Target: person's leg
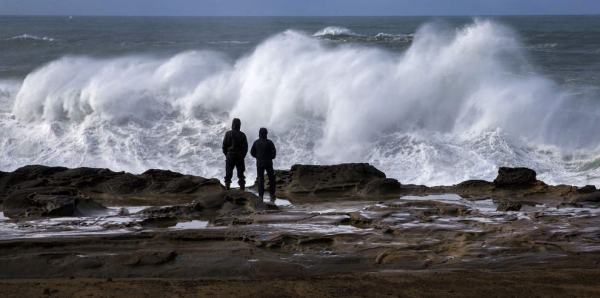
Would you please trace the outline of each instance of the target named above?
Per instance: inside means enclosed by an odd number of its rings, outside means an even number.
[[[275,179],[274,170],[272,166],[268,167],[267,166],[266,171],[268,176],[269,182],[269,191],[271,199],[272,200],[276,199],[275,198],[276,183]]]
[[[235,163],[229,160],[226,160],[226,165],[225,184],[227,190],[229,190],[230,189],[231,179],[233,175],[233,169],[235,165]]]
[[[264,173],[265,169],[266,168],[257,166],[257,175],[258,191],[259,197],[262,199],[264,196]]]
[[[241,190],[245,190],[245,178],[244,174],[245,170],[245,163],[244,158],[239,158],[236,162],[237,175],[238,179],[238,183],[240,187]]]

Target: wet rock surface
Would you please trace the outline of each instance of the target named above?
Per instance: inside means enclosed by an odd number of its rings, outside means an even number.
[[[107,169],[79,168],[73,169],[36,165],[20,168],[11,173],[0,172],[0,198],[4,203],[4,215],[11,217],[66,216],[75,214],[75,206],[78,200],[87,199],[92,199],[105,205],[130,205],[133,201],[137,205],[160,205],[186,202],[190,202],[199,197],[220,193],[223,188],[218,179],[209,179],[161,170],[149,170],[139,175],[122,172],[113,172]]]
[[[185,197],[193,192],[194,198],[184,203],[178,200],[159,206],[137,205],[100,205],[92,198],[84,200],[80,195],[81,177],[94,177],[99,170],[80,169],[76,183],[56,177],[73,177],[65,168],[34,167],[35,171],[19,171],[16,175],[25,181],[18,182],[14,175],[2,174],[3,185],[12,185],[4,206],[4,214],[13,218],[0,218],[0,278],[77,277],[204,277],[227,276],[302,276],[328,273],[400,270],[526,270],[532,267],[550,269],[580,268],[600,270],[600,197],[595,187],[551,186],[532,178],[530,170],[500,170],[499,177],[508,173],[508,178],[498,178],[493,182],[474,180],[451,186],[431,187],[401,184],[364,164],[332,166],[319,175],[318,167],[295,167],[285,175],[278,176],[278,198],[274,204],[264,201],[251,191],[203,191],[185,181],[206,181],[169,172],[148,172],[139,177],[108,172],[109,179],[90,182],[93,188],[120,194],[125,197],[131,192],[152,194],[181,192]],[[12,214],[18,203],[29,200],[22,210],[38,213],[32,218]],[[118,175],[123,183],[103,184],[98,181],[114,181]],[[356,175],[340,174],[351,169],[357,170]]]
[[[152,169],[138,175],[122,172],[113,172],[107,169],[83,168],[70,169],[61,167],[50,167],[38,165],[23,167],[11,173],[3,173],[0,183],[1,193],[9,193],[17,189],[31,188],[31,183],[38,183],[34,186],[59,187],[68,187],[78,189],[83,195],[98,193],[108,196],[125,196],[130,194],[151,195],[162,194],[169,195],[173,194],[180,195],[192,195],[197,193],[216,192],[222,189],[218,179],[208,179],[201,177],[181,174],[165,170]]]
[[[295,197],[310,196],[325,196],[329,195],[344,196],[355,196],[360,194],[367,195],[398,194],[399,187],[400,183],[394,179],[387,179],[385,174],[369,164],[363,163],[356,163],[352,164],[328,165],[293,165],[290,170],[276,170],[277,188],[277,193]],[[265,179],[265,186],[268,187],[268,179]]]

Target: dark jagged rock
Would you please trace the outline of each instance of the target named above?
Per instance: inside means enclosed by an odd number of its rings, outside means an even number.
[[[176,172],[152,169],[145,172],[140,176],[150,183],[146,190],[158,192],[159,193],[174,193],[183,194],[194,193],[198,188],[211,185],[215,182],[214,179],[205,179],[200,177],[180,174]]]
[[[70,169],[63,167],[50,167],[38,165],[33,165],[20,168],[11,173],[0,173],[0,200],[4,200],[4,206],[5,212],[9,217],[18,214],[25,214],[22,207],[31,205],[31,195],[63,195],[66,189],[70,191],[65,195],[81,198],[89,197],[106,204],[119,205],[127,205],[132,203],[154,205],[189,202],[199,197],[221,192],[223,188],[218,179],[206,179],[202,177],[180,174],[169,171],[152,169],[138,175],[122,172],[113,172],[107,169],[84,168]],[[46,214],[46,211],[38,214]],[[18,209],[10,209],[14,207]]]
[[[4,212],[7,217],[15,218],[18,217],[55,217],[72,216],[77,208],[78,198],[76,197],[60,195],[50,195],[30,194],[25,201],[29,204],[21,204],[20,208],[14,208],[14,206],[10,204],[4,207]]]
[[[400,193],[402,196],[413,195],[419,196],[424,195],[432,194],[433,193],[432,188],[428,187],[424,185],[404,184],[403,183],[400,187]]]
[[[459,192],[463,194],[468,194],[473,192],[476,193],[481,193],[483,189],[483,191],[489,191],[493,189],[495,185],[491,182],[486,181],[482,180],[468,180],[458,184],[453,187],[456,192]]]
[[[590,194],[596,192],[597,192],[597,190],[596,186],[592,185],[587,185],[577,189],[576,192],[580,194]]]
[[[366,186],[357,193],[361,196],[385,196],[396,195],[396,196],[400,194],[401,187],[401,183],[395,179],[387,178],[379,178],[370,181],[365,185]]]
[[[512,202],[506,201],[500,203],[497,208],[497,211],[505,212],[508,211],[520,211],[522,207],[522,204],[518,202]]]
[[[516,168],[500,167],[498,171],[498,175],[493,183],[495,187],[502,188],[526,187],[534,185],[537,181],[535,171],[527,168]]]
[[[5,173],[0,181],[0,188],[4,188],[21,183],[26,181],[33,180],[41,179],[50,177],[55,174],[63,171],[68,170],[68,168],[62,167],[50,167],[39,165],[29,165],[18,169],[11,173]]]
[[[15,191],[11,193],[5,201],[3,207],[4,215],[10,218],[29,217],[58,216],[72,216],[75,212],[78,200],[77,196],[77,190],[72,188],[52,187],[35,187]]]
[[[365,195],[387,194],[399,191],[399,184],[395,179],[383,180],[371,184],[368,189],[363,191],[371,181],[386,178],[385,174],[374,167],[366,163],[354,163],[352,164],[328,165],[293,165],[289,171],[283,170],[279,170],[275,171],[277,190],[277,194],[284,194],[293,196],[298,195],[316,196],[323,195],[328,195],[357,196],[362,190]]]
[[[228,190],[230,191],[225,191],[215,194],[197,199],[194,203],[202,208],[217,211],[221,214],[225,214],[233,212],[253,212],[276,209],[276,206],[263,202],[258,196],[252,193],[239,190]]]
[[[576,199],[575,202],[600,202],[600,192],[593,192],[595,193],[586,194]]]
[[[509,198],[521,200],[534,201],[554,202],[558,205],[564,201],[569,201],[573,200],[577,201],[588,200],[594,201],[596,196],[600,197],[599,193],[594,186],[587,186],[580,188],[569,185],[548,185],[543,182],[536,179],[536,172],[530,169],[524,168],[511,168],[501,167],[494,182],[490,182],[482,180],[468,180],[452,186],[439,186],[429,187],[421,185],[409,185],[405,184],[401,185],[401,195],[415,195],[420,196],[436,194],[446,194],[450,193],[474,200],[490,198]]]
[[[189,217],[193,217],[198,216],[202,209],[201,205],[196,202],[186,205],[179,205],[159,207],[150,207],[143,210],[138,213],[151,217],[171,217],[173,218],[182,216]]]
[[[277,206],[265,203],[257,196],[251,193],[238,190],[231,190],[200,198],[187,205],[180,205],[160,207],[150,207],[139,212],[138,214],[147,217],[142,221],[141,225],[145,227],[162,227],[175,225],[178,221],[196,219],[201,219],[208,220],[220,215],[220,221],[227,221],[232,222],[236,216],[269,210],[278,210]]]
[[[456,204],[451,204],[428,200],[423,201],[413,201],[397,205],[391,204],[388,206],[392,207],[410,209],[412,213],[417,214],[428,217],[433,216],[439,216],[443,215],[448,216],[463,216],[468,214],[472,211],[467,207],[462,205]]]
[[[276,212],[280,209],[275,205],[265,203],[257,196],[252,193],[236,190],[224,191],[221,195],[220,194],[223,203],[219,211],[220,215],[210,220],[210,225],[218,226],[237,225],[244,224],[239,220],[241,216],[247,216],[256,213],[268,211],[274,211]],[[254,220],[247,221],[251,224]]]

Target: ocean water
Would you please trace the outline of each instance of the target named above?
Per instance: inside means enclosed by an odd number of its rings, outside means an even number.
[[[250,143],[258,137],[258,128],[267,127],[279,153],[274,166],[284,170],[295,164],[332,164],[346,162],[368,162],[404,184],[449,185],[469,179],[493,180],[499,166],[528,167],[537,171],[539,179],[551,184],[600,185],[600,16],[546,16],[542,17],[388,17],[318,18],[308,17],[200,17],[196,18],[152,17],[0,17],[0,171],[11,171],[28,164],[75,167],[99,167],[138,173],[154,168],[223,179],[225,165],[220,144],[234,117],[240,118]],[[250,182],[256,177],[253,158],[246,159]]]

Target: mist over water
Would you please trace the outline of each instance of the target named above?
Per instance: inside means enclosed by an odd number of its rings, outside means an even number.
[[[224,159],[220,146],[233,117],[239,118],[250,143],[257,139],[259,127],[266,127],[278,150],[275,168],[287,169],[294,164],[330,164],[346,162],[368,162],[403,183],[447,185],[470,179],[493,180],[499,166],[523,166],[536,170],[541,180],[551,184],[600,184],[599,136],[595,131],[600,123],[600,101],[586,93],[571,89],[538,72],[519,34],[509,27],[490,20],[476,20],[458,29],[438,23],[427,23],[409,35],[378,33],[372,35],[341,27],[326,27],[314,32],[291,30],[280,32],[261,42],[245,55],[236,58],[219,51],[193,50],[171,55],[134,54],[103,58],[84,55],[68,55],[50,62],[27,74],[24,80],[0,80],[0,170],[9,171],[30,164],[101,167],[138,173],[156,168],[221,179],[224,175]],[[406,45],[406,50],[394,51],[365,43],[366,38],[403,37],[391,41]],[[254,159],[246,159],[249,182],[254,180]],[[338,43],[340,38],[359,38],[359,43]]]

